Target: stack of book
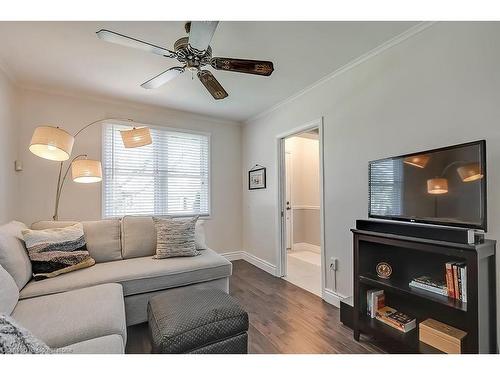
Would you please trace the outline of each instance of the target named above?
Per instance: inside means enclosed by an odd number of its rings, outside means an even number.
[[[421,276],[413,279],[409,284],[410,287],[417,288],[441,295],[467,302],[467,281],[466,272],[467,268],[465,263],[459,262],[447,262],[445,265],[445,274],[446,282],[442,281],[436,280],[428,276]]]
[[[405,314],[390,307],[386,306],[376,311],[376,319],[398,330],[406,333],[416,328],[416,319]]]
[[[445,266],[446,268],[446,275],[447,295],[452,298],[467,302],[467,268],[465,263],[461,262],[447,262]]]
[[[447,284],[441,281],[437,281],[428,276],[419,276],[421,277],[414,278],[409,284],[410,287],[416,288],[424,290],[441,295],[445,296],[449,295],[448,294]]]
[[[383,290],[372,289],[367,291],[367,313],[371,318],[375,318],[385,324],[402,332],[406,332],[410,331],[416,327],[416,319],[385,305],[385,295]]]

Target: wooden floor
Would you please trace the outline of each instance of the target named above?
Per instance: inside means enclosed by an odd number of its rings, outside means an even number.
[[[230,280],[230,294],[236,297],[248,312],[250,321],[249,336],[249,353],[256,353],[376,353],[385,352],[364,337],[358,342],[353,340],[352,331],[340,323],[339,318],[340,310],[325,302],[321,298],[298,287],[280,278],[275,277],[244,261],[233,261],[233,274]],[[147,332],[147,324],[128,327],[128,334],[127,353],[150,353],[150,344]]]

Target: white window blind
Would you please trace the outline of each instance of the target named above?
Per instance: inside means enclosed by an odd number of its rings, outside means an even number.
[[[390,160],[376,161],[370,165],[370,215],[397,216],[402,215],[402,190],[403,168],[401,160]]]
[[[124,148],[119,130],[130,129],[130,127],[116,124],[105,124],[103,133],[103,217],[117,217],[131,214],[164,215],[182,216],[187,215],[210,215],[209,191],[209,135],[182,132],[169,129],[151,128],[152,144],[137,148]]]

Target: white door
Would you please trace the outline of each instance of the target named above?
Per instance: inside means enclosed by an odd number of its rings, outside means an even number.
[[[292,183],[292,161],[290,152],[285,152],[285,177],[286,181],[285,186],[286,191],[285,198],[285,208],[286,230],[286,246],[287,250],[291,250],[293,245],[293,237],[292,198],[292,193],[291,189]]]

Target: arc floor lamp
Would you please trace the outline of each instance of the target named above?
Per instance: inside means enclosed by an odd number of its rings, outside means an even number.
[[[34,154],[45,159],[60,162],[55,201],[53,220],[58,220],[58,214],[59,202],[64,184],[71,167],[72,177],[73,181],[79,183],[94,183],[102,181],[102,172],[101,161],[89,159],[86,154],[80,154],[72,158],[64,173],[63,173],[64,162],[70,158],[75,139],[81,132],[93,125],[107,121],[123,121],[134,123],[132,119],[106,118],[91,122],[83,127],[73,135],[62,129],[56,126],[41,126],[36,128],[32,136],[29,149]],[[144,146],[152,143],[150,131],[148,127],[137,127],[133,126],[131,129],[120,131],[123,143],[125,148],[134,148]]]

